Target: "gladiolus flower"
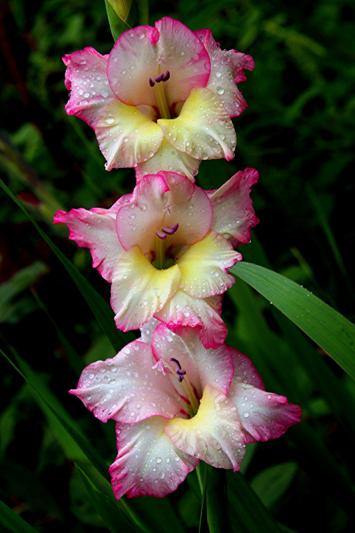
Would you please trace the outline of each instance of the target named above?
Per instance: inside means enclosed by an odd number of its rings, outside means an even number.
[[[216,191],[205,191],[180,174],[164,172],[143,177],[137,184],[133,193],[123,196],[109,209],[73,209],[69,212],[57,211],[53,222],[67,224],[70,231],[69,237],[80,246],[90,248],[94,265],[111,285],[111,302],[117,327],[125,331],[139,328],[153,317],[157,318],[173,329],[182,325],[197,328],[206,347],[216,347],[224,342],[226,334],[226,327],[220,315],[220,297],[236,280],[226,271],[242,258],[241,254],[233,250],[233,246],[249,242],[251,229],[258,221],[254,213],[250,196],[250,188],[259,178],[255,169],[247,169],[236,174]]]
[[[183,327],[177,335],[160,323],[153,332],[150,344],[139,339],[129,344],[113,358],[91,364],[83,371],[77,388],[69,392],[79,397],[98,419],[104,422],[112,418],[116,423],[118,456],[110,468],[113,490],[118,500],[125,494],[129,497],[148,495],[162,498],[173,491],[197,465],[201,459],[214,467],[238,471],[245,452],[246,444],[278,438],[291,426],[299,422],[301,411],[299,407],[288,402],[286,397],[265,391],[261,379],[251,361],[239,351],[225,345],[213,350],[204,348],[194,330]]]
[[[66,66],[65,86],[71,91],[65,111],[70,115],[76,115],[90,125],[95,132],[101,150],[106,160],[106,169],[129,167],[137,167],[139,177],[162,169],[180,172],[192,178],[196,174],[201,159],[234,158],[236,138],[231,118],[240,114],[247,105],[235,84],[245,80],[244,69],[250,70],[254,68],[253,58],[234,50],[221,50],[208,30],[192,31],[180,22],[169,17],[164,17],[152,26],[140,26],[124,32],[118,39],[109,55],[102,55],[90,47],[64,56],[63,60]]]

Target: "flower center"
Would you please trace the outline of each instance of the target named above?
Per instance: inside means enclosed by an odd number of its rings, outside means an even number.
[[[185,399],[188,403],[188,408],[187,406],[188,414],[192,417],[197,413],[199,406],[200,400],[197,394],[195,389],[191,383],[188,377],[186,370],[183,369],[178,359],[173,357],[169,360],[176,365],[175,369],[168,365],[169,370],[174,374],[175,373],[178,379],[179,385],[179,393],[181,388]]]
[[[153,266],[160,270],[168,268],[175,264],[176,251],[172,245],[171,240],[170,243],[168,237],[175,234],[179,228],[179,224],[177,223],[171,226],[164,226],[155,233],[154,247],[153,254],[153,258],[152,262]]]
[[[180,399],[179,403],[181,407],[181,412],[189,418],[191,418],[195,416],[199,409],[201,397],[196,390],[189,378],[187,371],[183,369],[178,359],[172,356],[169,361],[160,359],[154,364],[153,369],[157,369],[164,375],[168,374],[172,379],[172,383]]]
[[[149,85],[154,92],[157,105],[159,112],[160,118],[171,118],[170,110],[166,93],[166,87],[165,83],[170,79],[170,72],[166,71],[165,73],[161,73],[160,75],[153,79],[149,77]]]

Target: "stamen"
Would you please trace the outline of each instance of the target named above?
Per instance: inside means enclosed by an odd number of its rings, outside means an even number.
[[[170,235],[174,234],[177,230],[179,226],[179,224],[177,223],[172,226],[168,227],[164,227],[162,228],[162,232],[166,233],[166,234]]]
[[[155,83],[152,78],[149,78],[149,83],[150,87],[154,87]]]
[[[160,83],[162,81],[164,82],[169,80],[170,78],[170,72],[168,71],[164,72],[166,73],[162,73],[157,77],[155,78],[155,82]]]
[[[178,368],[176,371],[176,373],[178,377],[180,384],[184,379],[185,374],[186,376],[186,370],[183,370],[180,363],[177,359],[173,358],[170,358],[171,361],[175,363],[178,367]]]
[[[150,87],[154,88],[155,97],[157,106],[159,110],[160,118],[171,118],[169,104],[165,90],[164,85],[159,82],[164,82],[170,79],[170,72],[166,71],[158,76],[153,80],[153,86],[149,80]]]
[[[167,234],[162,230],[163,231],[158,231],[154,234],[158,237],[163,240],[167,238]]]
[[[176,372],[178,376],[178,377],[180,384],[183,380],[185,375],[186,375],[186,371],[184,370],[177,370]]]

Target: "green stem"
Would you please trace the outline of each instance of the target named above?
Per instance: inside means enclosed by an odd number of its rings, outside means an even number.
[[[139,0],[139,16],[140,24],[144,25],[149,24],[149,4],[148,0]]]

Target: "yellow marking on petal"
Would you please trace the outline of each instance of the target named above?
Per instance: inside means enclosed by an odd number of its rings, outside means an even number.
[[[128,251],[121,254],[114,269],[112,290],[111,293],[111,304],[116,313],[116,322],[122,323],[126,329],[134,329],[151,318],[155,312],[157,312],[164,306],[168,299],[172,297],[178,289],[180,278],[179,266],[175,265],[169,268],[162,270],[156,269],[142,253],[138,247],[134,247]]]
[[[127,105],[117,100],[104,107],[102,114],[93,126],[96,132],[100,147],[107,161],[107,169],[133,166],[138,163],[144,162],[150,158],[156,153],[160,146],[163,138],[163,134],[160,127],[153,121],[154,117],[154,110],[146,106],[143,112],[134,106]]]
[[[211,389],[207,386],[204,390],[197,413],[193,417],[189,419],[177,418],[177,417],[169,421],[166,426],[168,431],[181,431],[185,432],[196,431],[201,427],[205,431],[212,418],[214,421],[215,411],[215,394],[213,394]]]
[[[193,89],[184,104],[178,117],[174,119],[159,119],[157,122],[164,132],[165,137],[176,149],[186,153],[197,159],[216,159],[224,157],[229,160],[233,157],[236,144],[236,136],[232,122],[224,107],[222,102],[217,95],[210,90],[205,88]]]
[[[190,246],[184,254],[177,260],[181,273],[181,281],[180,288],[193,296],[202,297],[206,297],[224,292],[230,283],[229,275],[224,272],[225,268],[231,266],[240,257],[239,253],[234,251],[226,239],[212,231],[200,241]]]

